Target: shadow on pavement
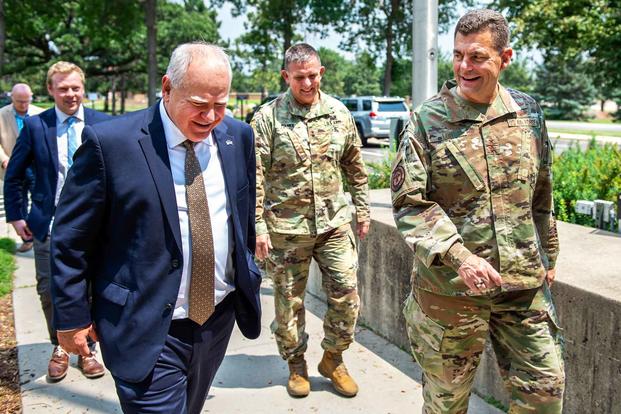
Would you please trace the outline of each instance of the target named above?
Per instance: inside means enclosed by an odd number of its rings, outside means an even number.
[[[422,372],[419,366],[413,359],[408,350],[402,350],[395,345],[380,336],[368,328],[358,324],[356,328],[356,342],[363,346],[376,355],[418,383],[422,383]],[[323,320],[327,307],[326,303],[321,299],[307,292],[305,303],[306,310],[319,318]],[[261,288],[261,295],[273,296],[273,287],[263,285]],[[281,362],[280,376],[284,378],[288,375],[286,365]],[[344,354],[346,358],[354,358],[353,354],[348,356]],[[279,356],[274,356],[275,359],[282,361]],[[281,380],[280,385],[285,385],[284,380]],[[406,364],[403,363],[404,359],[408,361]]]
[[[68,374],[62,381],[50,382],[46,378],[48,362],[53,348],[50,343],[34,343],[18,346],[18,355],[20,359],[20,384],[24,395],[29,394],[27,401],[29,405],[24,407],[24,412],[41,409],[45,412],[58,412],[58,410],[69,413],[79,412],[100,413],[121,413],[120,407],[115,393],[104,392],[111,384],[111,378],[109,373],[100,379],[85,379],[77,366],[77,355],[71,355]],[[96,383],[103,388],[100,392],[93,393],[92,385]]]

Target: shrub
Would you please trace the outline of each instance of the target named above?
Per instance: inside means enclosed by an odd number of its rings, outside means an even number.
[[[554,200],[556,215],[559,220],[590,226],[595,226],[593,219],[588,216],[575,213],[576,200],[591,200],[600,199],[615,202],[619,193],[621,193],[621,151],[616,145],[608,144],[602,146],[592,140],[585,151],[581,150],[577,143],[556,158],[553,167],[554,191]]]
[[[13,273],[16,269],[15,262],[13,255],[15,251],[16,245],[14,240],[7,238],[2,238],[0,241],[0,298],[12,291],[12,281]]]
[[[369,189],[375,189],[390,188],[390,181],[392,164],[395,157],[395,153],[390,152],[387,158],[384,159],[378,163],[370,162],[366,164],[368,168],[369,182]]]

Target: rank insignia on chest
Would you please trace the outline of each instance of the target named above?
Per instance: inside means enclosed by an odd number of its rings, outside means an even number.
[[[525,118],[520,118],[508,119],[507,122],[510,127],[519,127],[517,126],[526,127],[539,127],[539,118],[537,117],[523,117]]]

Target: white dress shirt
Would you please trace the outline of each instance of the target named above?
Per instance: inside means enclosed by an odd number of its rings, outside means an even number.
[[[201,167],[209,209],[214,247],[215,271],[214,296],[216,305],[222,301],[234,288],[233,249],[233,237],[230,208],[225,188],[225,183],[217,148],[211,133],[206,139],[194,145],[195,152]],[[187,318],[189,313],[189,293],[191,274],[191,241],[185,182],[185,164],[186,150],[183,143],[186,139],[169,117],[162,100],[159,107],[166,139],[177,204],[182,243],[183,265],[181,282],[173,315],[173,319]]]

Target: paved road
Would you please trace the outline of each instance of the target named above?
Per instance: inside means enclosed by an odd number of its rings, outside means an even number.
[[[579,131],[592,131],[621,132],[621,123],[608,124],[590,123],[581,122],[563,121],[553,121],[547,120],[546,123],[549,129],[553,129],[557,128],[562,129],[569,129]]]

